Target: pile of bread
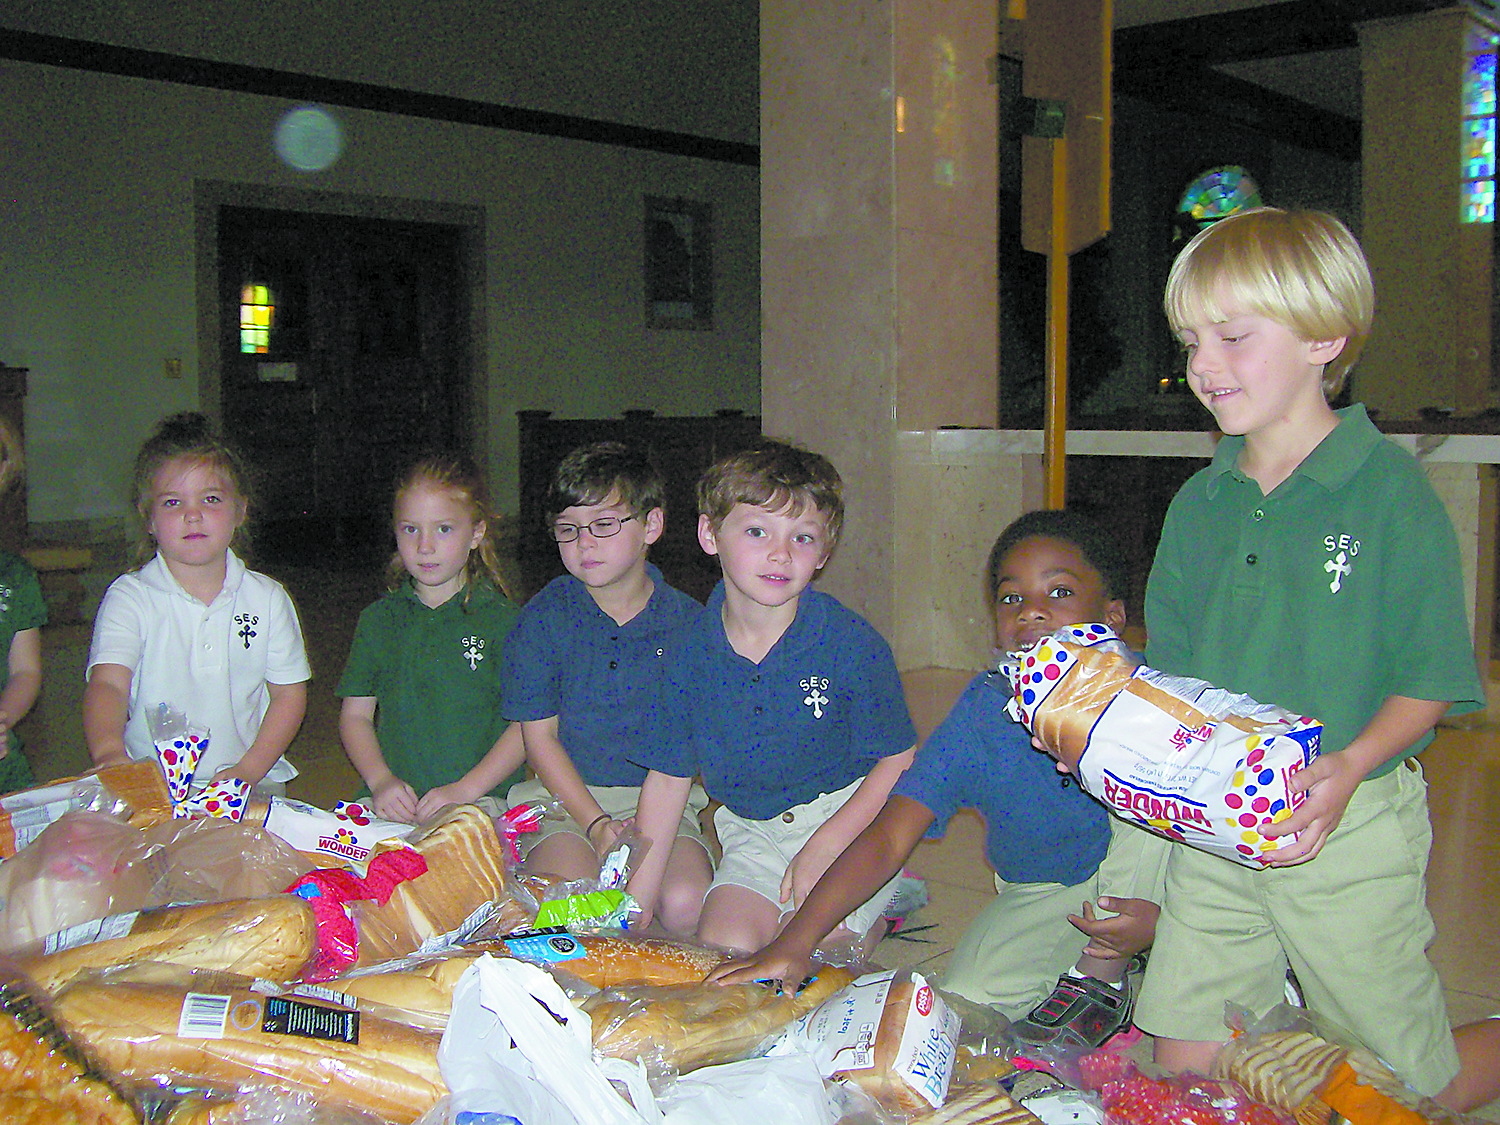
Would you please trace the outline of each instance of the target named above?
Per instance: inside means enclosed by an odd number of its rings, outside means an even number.
[[[536,903],[513,879],[492,821],[474,806],[452,807],[408,837],[378,847],[414,849],[426,871],[391,887],[389,896],[353,904],[360,945],[354,968],[317,986],[305,983],[320,944],[316,904],[286,891],[328,858],[302,855],[249,822],[174,821],[162,779],[131,768],[102,803],[88,785],[73,787],[89,801],[22,840],[0,870],[0,1122],[142,1122],[142,1109],[193,1091],[165,1117],[174,1125],[266,1120],[240,1113],[259,1096],[297,1097],[334,1115],[328,1120],[409,1123],[423,1116],[447,1092],[437,1055],[459,980],[480,956],[519,956],[505,938],[531,925]],[[660,1075],[751,1057],[771,1037],[858,990],[853,971],[827,965],[799,988],[702,983],[723,954],[662,938],[582,933],[557,937],[568,958],[546,966],[591,1021],[596,1055],[644,1062]],[[888,1116],[943,1125],[1040,1125],[996,1083],[1010,1063],[960,1052],[941,1107],[900,1078],[895,1058],[909,1012],[930,996],[904,979],[892,986],[869,1043],[874,1066],[843,1075],[875,1096]],[[1280,1105],[1307,1092],[1283,1076]],[[1329,1125],[1329,1118],[1298,1114],[1302,1125]]]

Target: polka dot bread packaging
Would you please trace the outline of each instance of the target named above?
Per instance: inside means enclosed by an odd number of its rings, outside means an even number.
[[[1054,756],[1069,766],[1084,789],[1121,817],[1166,837],[1252,867],[1261,867],[1295,840],[1295,836],[1266,838],[1260,830],[1288,817],[1303,798],[1290,792],[1290,779],[1319,755],[1321,723],[1190,678],[1170,676],[1140,664],[1106,625],[1079,625],[1060,630],[1004,664],[1014,690],[1013,711]]]
[[[158,760],[162,768],[173,804],[175,808],[188,798],[197,767],[209,745],[209,731],[193,726],[183,712],[165,703],[160,703],[149,713],[148,722]]]

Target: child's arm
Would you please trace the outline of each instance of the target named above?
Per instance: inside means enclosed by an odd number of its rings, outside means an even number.
[[[416,810],[418,822],[425,821],[445,805],[471,803],[488,793],[526,761],[526,750],[520,724],[513,722],[508,724],[497,741],[479,762],[461,778],[447,785],[433,788],[420,798]]]
[[[782,902],[800,905],[831,864],[874,819],[886,802],[895,783],[912,761],[915,754],[914,746],[905,751],[880,759],[845,804],[826,822],[815,831],[792,860],[783,879],[780,891]]]
[[[919,802],[901,795],[892,795],[876,817],[834,861],[778,937],[753,956],[724,964],[709,974],[708,980],[731,984],[770,979],[797,984],[807,975],[813,951],[849,914],[863,904],[901,869],[934,819],[933,813]]]
[[[615,821],[600,822],[603,811],[589,790],[558,736],[559,717],[554,715],[543,719],[521,722],[527,760],[549,792],[562,801],[565,808],[574,821],[588,832],[588,842],[598,850],[612,844],[622,827]],[[675,822],[671,839],[675,838]]]
[[[627,890],[636,900],[642,911],[641,919],[635,925],[640,928],[648,925],[653,916],[667,864],[677,837],[678,826],[684,811],[692,782],[692,777],[677,777],[651,770],[642,784],[635,825],[636,831],[651,843],[646,854],[627,886]]]
[[[353,696],[345,698],[341,707],[339,726],[341,741],[351,762],[370,790],[372,807],[380,817],[414,824],[417,814],[417,797],[413,788],[390,770],[380,748],[374,725],[377,698],[373,696]]]
[[[1436,724],[1451,703],[1391,695],[1368,724],[1344,750],[1322,755],[1291,777],[1289,791],[1306,793],[1306,799],[1290,817],[1264,829],[1263,836],[1274,838],[1296,832],[1303,833],[1294,845],[1277,851],[1269,861],[1271,866],[1288,866],[1314,859],[1340,820],[1357,786],[1369,773],[1409,747]]]
[[[8,680],[4,689],[0,694],[0,759],[9,753],[9,730],[29,712],[37,698],[41,683],[41,650],[39,628],[20,630],[13,636],[8,655]]]
[[[131,668],[119,664],[102,663],[94,665],[89,671],[83,698],[83,721],[86,744],[95,766],[113,765],[130,761],[124,740],[132,675]]]
[[[269,704],[256,736],[239,761],[220,770],[214,780],[236,777],[249,782],[252,786],[259,783],[285,751],[300,727],[306,711],[306,682],[278,684],[267,682]]]

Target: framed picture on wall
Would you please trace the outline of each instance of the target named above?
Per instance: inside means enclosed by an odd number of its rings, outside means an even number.
[[[711,204],[646,195],[644,202],[644,281],[646,325],[650,328],[708,330],[713,327],[712,211]]]

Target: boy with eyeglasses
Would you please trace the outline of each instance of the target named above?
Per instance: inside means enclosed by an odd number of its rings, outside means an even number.
[[[511,788],[511,804],[559,797],[569,816],[564,822],[548,820],[529,845],[527,867],[571,880],[597,876],[600,861],[635,811],[646,768],[633,764],[659,739],[659,692],[667,637],[699,616],[701,605],[668,584],[646,555],[664,528],[664,478],[646,453],[617,442],[599,442],[571,451],[554,472],[546,504],[548,526],[567,571],[529,599],[507,641],[502,687],[504,715],[521,723],[528,761],[537,777]],[[696,786],[681,820],[668,862],[677,892],[657,910],[663,926],[675,932],[693,933],[713,869],[697,820],[708,799]]]

